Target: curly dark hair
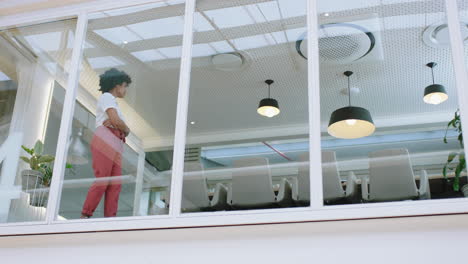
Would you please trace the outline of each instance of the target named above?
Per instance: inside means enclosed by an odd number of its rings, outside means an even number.
[[[100,75],[100,84],[99,82],[100,87],[99,92],[100,90],[103,94],[104,93],[111,91],[116,85],[120,85],[124,83],[125,82],[129,85],[132,81],[131,82],[131,77],[126,73],[124,71],[120,71],[115,68],[112,68]]]

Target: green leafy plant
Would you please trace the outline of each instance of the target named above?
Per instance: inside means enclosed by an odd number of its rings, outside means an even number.
[[[23,145],[21,146],[23,150],[27,152],[31,157],[20,156],[22,160],[30,165],[31,170],[39,171],[43,175],[42,180],[42,185],[46,186],[46,187],[50,186],[51,181],[52,177],[53,167],[52,163],[55,159],[55,157],[50,155],[43,155],[43,144],[39,139],[35,144],[34,148],[28,148]],[[65,168],[72,168],[72,165],[67,163]]]
[[[40,170],[42,173],[43,174],[42,185],[48,187],[50,186],[53,173],[53,168],[52,164],[41,164],[40,166]],[[66,166],[67,169],[72,169],[73,167],[71,164],[67,163]]]
[[[25,162],[29,164],[31,169],[32,170],[41,171],[41,173],[43,169],[42,165],[49,164],[55,160],[54,156],[48,155],[43,155],[43,144],[39,139],[35,144],[34,148],[28,148],[23,145],[21,146],[23,150],[24,150],[31,156],[29,157],[21,156],[20,158]]]
[[[40,169],[43,175],[42,181],[42,185],[49,187],[51,182],[52,177],[53,167],[49,164],[41,164],[40,167]]]
[[[461,122],[459,110],[457,109],[452,120],[447,124],[446,132],[444,138],[444,143],[448,144],[447,135],[449,129],[455,129],[458,134],[457,140],[458,140],[462,150],[458,152],[451,152],[448,157],[443,169],[442,173],[445,179],[448,181],[447,174],[448,171],[454,171],[455,175],[453,182],[453,191],[460,191],[460,178],[461,174],[466,168],[466,163],[465,154],[463,150],[464,147],[463,142],[463,138]],[[458,157],[458,165],[453,161]]]

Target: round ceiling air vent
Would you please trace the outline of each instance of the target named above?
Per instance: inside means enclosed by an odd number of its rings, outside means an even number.
[[[333,23],[329,24],[324,24],[320,26],[319,35],[319,53],[321,62],[343,64],[352,62],[360,59],[364,57],[374,49],[376,40],[373,34],[363,27],[355,24],[347,23]],[[307,45],[306,32],[296,42],[296,50],[303,58],[307,59]]]
[[[216,54],[211,57],[211,61],[213,65],[214,68],[219,70],[226,71],[236,71],[242,69],[245,63],[245,60],[244,56],[239,53],[235,52],[231,52],[233,53],[228,53]]]
[[[448,25],[444,22],[439,22],[431,25],[426,28],[423,33],[423,42],[427,45],[434,48],[448,48],[450,44],[450,41]],[[462,35],[462,39],[465,41],[468,41],[468,23],[464,22],[460,22],[460,27]]]

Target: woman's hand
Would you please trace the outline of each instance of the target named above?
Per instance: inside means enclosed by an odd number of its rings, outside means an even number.
[[[113,127],[111,121],[108,119],[103,122],[103,126],[111,128]]]
[[[111,128],[115,129],[112,124],[111,120],[109,119],[108,119],[103,122],[103,126],[110,128]],[[129,132],[126,132],[119,130],[121,134],[121,137],[127,137],[129,134]]]
[[[127,137],[130,132],[130,130],[123,120],[120,119],[116,110],[117,109],[111,108],[110,108],[106,110],[106,112],[108,115],[109,119],[104,122],[109,121],[112,127],[117,129],[124,133]]]

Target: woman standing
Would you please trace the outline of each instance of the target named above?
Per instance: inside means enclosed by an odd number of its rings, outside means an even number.
[[[130,131],[125,122],[125,119],[117,103],[116,98],[124,98],[126,94],[128,85],[132,82],[129,75],[114,68],[108,70],[100,76],[100,90],[102,94],[98,100],[96,115],[96,130],[91,142],[92,164],[95,176],[97,179],[90,188],[83,206],[81,218],[88,218],[92,216],[102,197],[105,193],[104,214],[105,217],[115,217],[118,209],[118,201],[121,188],[121,178],[111,179],[114,176],[122,176],[122,170],[121,165],[123,146],[124,142]],[[106,178],[101,180],[98,178]]]

